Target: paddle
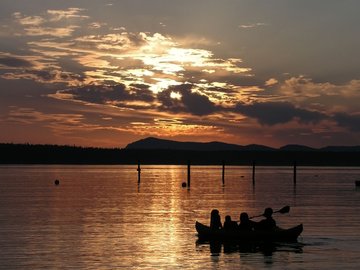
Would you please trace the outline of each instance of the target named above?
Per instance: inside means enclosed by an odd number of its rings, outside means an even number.
[[[290,206],[284,206],[284,207],[278,210],[273,212],[273,214],[276,213],[280,213],[282,214],[289,213],[290,209]],[[248,219],[252,219],[254,218],[263,216],[263,214],[255,216],[253,216]]]

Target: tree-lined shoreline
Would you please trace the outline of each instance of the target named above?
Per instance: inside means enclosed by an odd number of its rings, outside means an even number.
[[[140,149],[118,148],[104,148],[57,145],[17,144],[9,143],[0,143],[0,164],[100,164],[107,164],[111,165],[122,164],[136,164],[140,161],[143,164],[186,165],[189,162],[194,165],[216,165],[224,163],[228,165],[252,165],[254,161],[257,165],[272,166],[291,166],[295,163],[300,166],[360,166],[360,152],[356,146],[353,150],[349,147],[344,150],[339,149],[338,151],[330,150],[303,149],[299,148],[292,150],[288,148],[282,149],[275,149],[270,151],[258,150],[211,150],[207,151],[193,150],[165,149]]]

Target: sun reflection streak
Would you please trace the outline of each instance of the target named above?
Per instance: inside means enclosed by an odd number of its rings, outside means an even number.
[[[158,178],[164,179],[168,179],[153,190],[151,201],[146,207],[149,214],[150,222],[146,231],[146,237],[141,239],[139,243],[143,249],[142,253],[145,256],[141,259],[149,266],[155,266],[164,263],[168,265],[174,265],[178,264],[178,254],[181,254],[183,249],[181,234],[184,229],[183,223],[181,219],[182,206],[181,201],[181,193],[179,193],[180,182],[179,181],[183,176],[182,170],[179,170],[179,166],[169,166],[165,171],[161,167],[153,166],[148,169],[148,181],[153,184],[156,184]],[[171,246],[172,250],[168,250],[169,246]]]

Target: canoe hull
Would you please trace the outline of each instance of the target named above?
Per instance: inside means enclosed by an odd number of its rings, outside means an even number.
[[[303,230],[303,225],[301,224],[292,228],[288,229],[278,229],[274,231],[235,231],[217,230],[213,230],[209,227],[199,222],[196,222],[195,227],[199,238],[202,239],[232,241],[261,241],[284,242],[291,242],[296,241],[299,236]]]

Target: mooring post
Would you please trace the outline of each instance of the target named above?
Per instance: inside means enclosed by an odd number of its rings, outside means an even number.
[[[297,163],[298,162],[294,161],[293,174],[293,181],[295,186],[296,184],[297,178],[296,180],[297,176],[296,173],[297,175]]]
[[[140,184],[140,179],[141,171],[140,164],[140,160],[138,160],[138,165],[137,169],[138,175],[138,184]]]
[[[222,164],[222,183],[224,187],[225,184],[225,162],[223,159]]]
[[[188,189],[190,188],[191,174],[190,168],[191,164],[190,160],[189,159],[187,166],[187,185]]]
[[[255,184],[255,166],[256,164],[254,160],[252,166],[253,166],[252,169],[252,182],[254,186]]]

